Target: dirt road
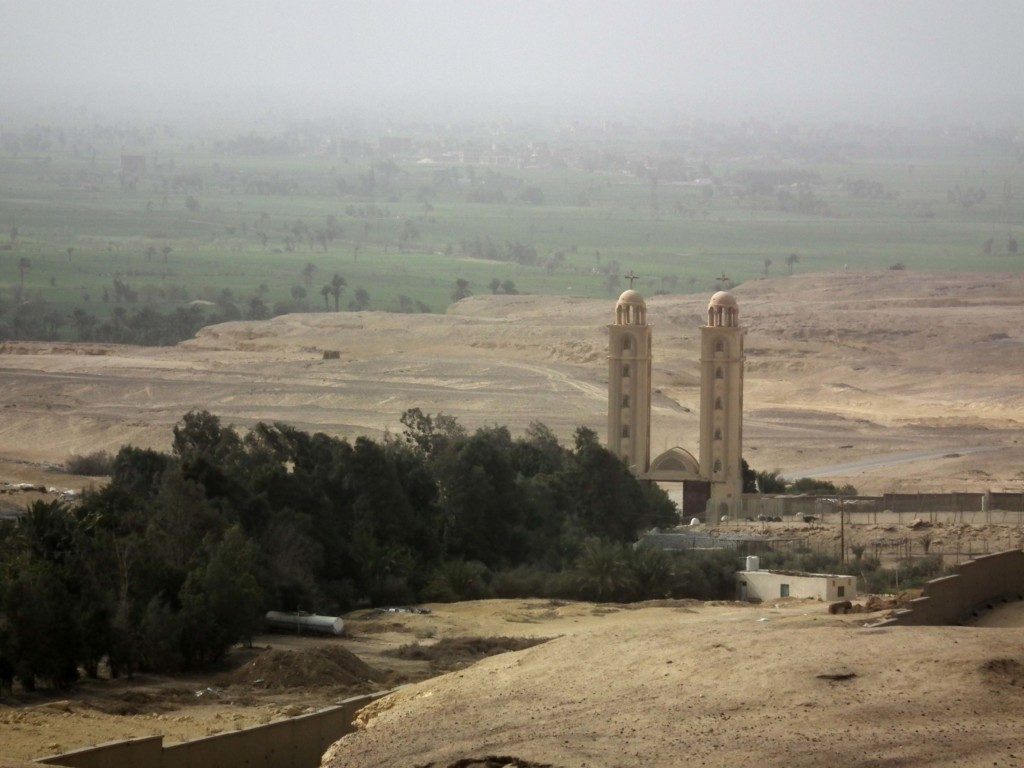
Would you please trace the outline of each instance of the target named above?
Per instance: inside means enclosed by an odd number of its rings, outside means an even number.
[[[840,476],[851,476],[870,470],[890,467],[903,464],[946,458],[955,458],[992,451],[1002,450],[998,446],[974,446],[966,447],[938,449],[930,451],[916,451],[883,455],[851,462],[814,467],[809,469],[794,469],[786,471],[785,477],[790,480],[806,477],[811,478],[824,478]]]

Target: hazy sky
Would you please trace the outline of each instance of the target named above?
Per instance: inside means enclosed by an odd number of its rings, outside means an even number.
[[[0,0],[0,113],[71,98],[91,105],[129,107],[145,114],[172,107],[233,110],[267,106],[307,110],[322,115],[400,110],[413,117],[550,115],[607,118],[652,115],[787,119],[924,120],[932,116],[998,123],[1024,119],[1024,0],[952,2],[945,0],[902,2],[629,2],[382,2],[223,0]]]

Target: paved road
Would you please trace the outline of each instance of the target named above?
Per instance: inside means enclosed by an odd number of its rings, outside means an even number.
[[[881,468],[906,463],[939,458],[952,454],[965,455],[1000,450],[1000,446],[975,446],[971,447],[954,447],[930,451],[905,452],[881,455],[853,462],[785,471],[784,476],[791,480],[806,477],[812,478],[850,475],[864,470]]]

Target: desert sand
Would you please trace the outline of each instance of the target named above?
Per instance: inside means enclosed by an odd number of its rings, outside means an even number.
[[[469,758],[500,754],[553,765],[982,766],[1024,764],[1024,632],[1021,615],[1009,608],[974,627],[869,629],[866,614],[830,618],[820,604],[792,602],[757,607],[679,603],[632,608],[522,600],[437,606],[434,615],[397,617],[343,642],[395,682],[420,679],[430,671],[383,653],[402,644],[454,637],[528,636],[553,640],[405,687],[363,713],[363,729],[337,744],[328,764],[338,766],[446,765]],[[213,326],[172,349],[31,343],[0,344],[0,481],[80,487],[91,481],[55,471],[68,455],[132,444],[167,449],[172,425],[190,408],[206,408],[242,429],[262,419],[350,437],[399,429],[398,416],[408,407],[453,414],[469,427],[500,422],[518,432],[537,419],[566,439],[581,423],[604,434],[606,334],[615,301],[533,296],[479,296],[455,304],[445,316],[408,316],[380,313],[321,313]],[[889,272],[822,275],[755,281],[735,289],[747,335],[745,455],[754,467],[853,482],[862,492],[1024,489],[1024,277],[1017,275],[928,275]],[[150,695],[124,683],[82,687],[67,704],[0,709],[6,755],[17,760],[145,732],[188,738],[330,703],[333,693],[320,687],[261,692],[241,687],[210,703],[193,696],[209,679],[154,681]],[[676,445],[697,450],[697,339],[708,295],[649,297],[649,318],[654,324],[654,452]],[[995,542],[1020,538],[1019,526],[998,530]],[[951,537],[982,535],[961,525]],[[323,350],[339,350],[340,360],[322,360]],[[4,496],[7,505],[29,498]]]
[[[349,437],[399,429],[398,416],[408,407],[457,415],[468,427],[502,422],[518,432],[537,419],[567,439],[578,424],[605,431],[606,324],[612,320],[614,300],[485,295],[454,304],[446,315],[402,315],[374,312],[289,315],[258,322],[235,322],[204,328],[196,338],[170,348],[34,343],[0,344],[0,480],[20,481],[78,453],[133,444],[167,449],[172,425],[190,408],[207,408],[239,427],[275,420]],[[853,482],[863,492],[1024,488],[1024,386],[1024,276],[883,273],[822,274],[753,281],[735,289],[747,335],[744,454],[754,467]],[[654,325],[654,403],[652,445],[655,453],[675,445],[697,451],[698,340],[707,294],[648,297],[649,319]],[[339,360],[321,360],[325,349],[340,351]]]
[[[1024,617],[1016,606],[1004,606],[981,618],[977,627],[868,628],[886,612],[829,616],[823,603],[790,599],[763,605],[662,601],[626,606],[540,600],[492,600],[430,606],[430,615],[358,612],[347,617],[348,638],[259,637],[254,650],[238,649],[232,656],[235,669],[210,675],[88,682],[62,694],[22,694],[20,705],[0,701],[0,742],[8,759],[28,760],[46,754],[133,736],[163,734],[168,743],[314,710],[352,694],[410,683],[359,714],[360,730],[336,743],[324,761],[327,766],[445,766],[468,758],[502,755],[556,766],[741,765],[787,766],[1018,766],[1022,756],[1019,730],[1024,724]],[[477,661],[471,657],[450,659],[442,665],[393,656],[397,648],[429,646],[462,638],[530,638],[539,645]],[[839,681],[818,676],[853,676]]]
[[[461,760],[491,756],[514,757],[526,763],[562,766],[897,766],[1019,766],[1024,758],[1019,728],[1024,724],[1024,629],[936,628],[866,628],[865,616],[830,618],[819,604],[786,602],[776,607],[673,605],[638,608],[528,605],[518,611],[521,621],[538,621],[541,631],[560,635],[542,646],[486,659],[465,670],[406,687],[362,710],[359,731],[338,741],[325,758],[326,766],[450,766]]]

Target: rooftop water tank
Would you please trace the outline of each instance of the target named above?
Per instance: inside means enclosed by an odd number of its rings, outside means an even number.
[[[750,571],[755,571],[759,570],[759,556],[746,556],[746,565],[745,570]]]

